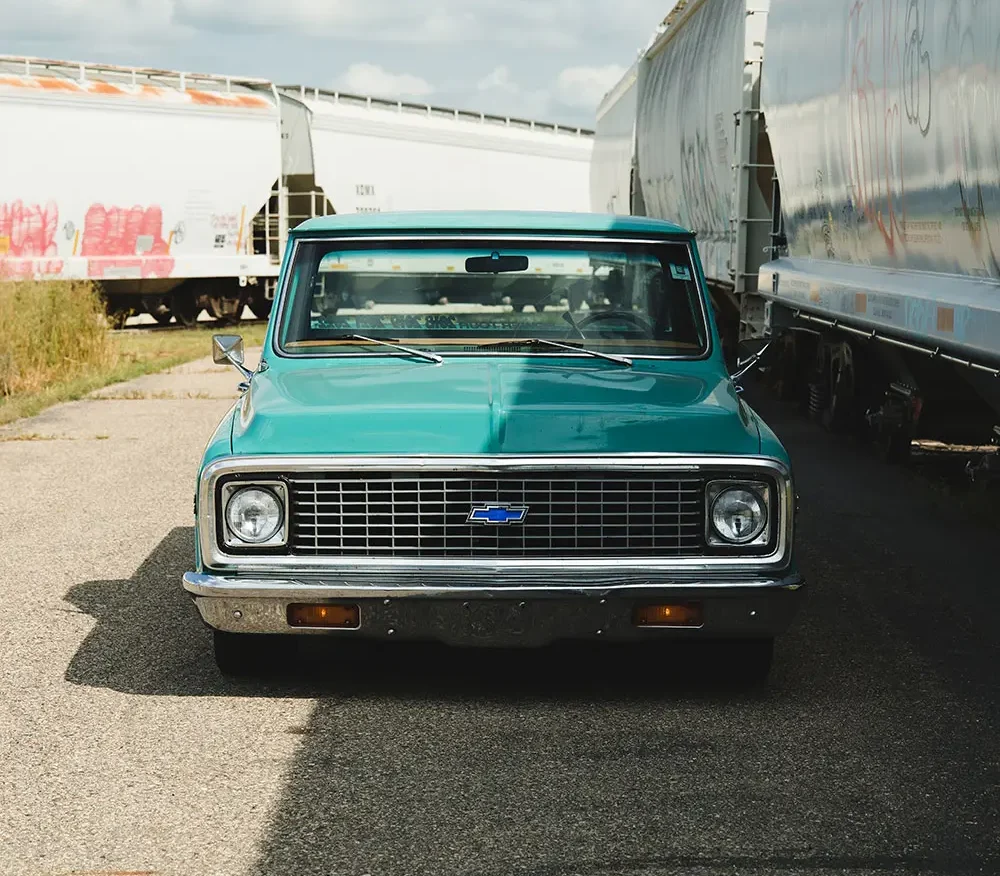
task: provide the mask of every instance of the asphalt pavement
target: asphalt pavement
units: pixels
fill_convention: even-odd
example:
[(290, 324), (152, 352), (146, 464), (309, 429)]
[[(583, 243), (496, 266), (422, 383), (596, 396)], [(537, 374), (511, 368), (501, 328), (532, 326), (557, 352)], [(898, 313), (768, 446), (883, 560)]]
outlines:
[(209, 638), (179, 585), (192, 560), (192, 498), (198, 458), (212, 428), (235, 398), (237, 374), (204, 361), (119, 386), (0, 431), (0, 874), (338, 874), (382, 876), (741, 874), (887, 874), (1000, 873), (1000, 593), (997, 525), (979, 521), (964, 501), (917, 473), (880, 464), (863, 448), (831, 436), (766, 398), (759, 406), (791, 450), (801, 501), (798, 555), (810, 589), (798, 624), (779, 644), (770, 683), (763, 689), (738, 689), (698, 672), (704, 652), (571, 646), (501, 654), (412, 645), (334, 650), (315, 641), (284, 673), (255, 681), (225, 681), (213, 667)]

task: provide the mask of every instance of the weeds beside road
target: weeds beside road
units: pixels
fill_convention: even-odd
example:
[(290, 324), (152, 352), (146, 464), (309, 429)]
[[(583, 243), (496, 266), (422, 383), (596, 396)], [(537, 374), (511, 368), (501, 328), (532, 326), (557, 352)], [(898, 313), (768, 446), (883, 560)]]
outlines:
[[(210, 354), (210, 336), (215, 328), (210, 322), (205, 328), (159, 332), (142, 331), (110, 333), (102, 300), (90, 282), (0, 282), (0, 425), (35, 414), (56, 403), (77, 399), (104, 386), (161, 370)], [(255, 324), (232, 330), (243, 332), (250, 346), (262, 343), (265, 324)]]

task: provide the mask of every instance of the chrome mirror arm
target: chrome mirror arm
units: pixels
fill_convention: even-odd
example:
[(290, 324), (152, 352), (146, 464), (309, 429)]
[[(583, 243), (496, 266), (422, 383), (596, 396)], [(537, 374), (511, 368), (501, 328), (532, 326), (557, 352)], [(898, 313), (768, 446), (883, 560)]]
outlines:
[(741, 363), (737, 361), (737, 371), (729, 376), (734, 383), (754, 368), (759, 362), (772, 343), (768, 342), (760, 350), (745, 361)]
[(229, 363), (235, 367), (241, 374), (246, 381), (248, 381), (253, 377), (254, 372), (246, 367), (243, 363), (235, 358), (231, 355), (227, 355), (226, 357)]

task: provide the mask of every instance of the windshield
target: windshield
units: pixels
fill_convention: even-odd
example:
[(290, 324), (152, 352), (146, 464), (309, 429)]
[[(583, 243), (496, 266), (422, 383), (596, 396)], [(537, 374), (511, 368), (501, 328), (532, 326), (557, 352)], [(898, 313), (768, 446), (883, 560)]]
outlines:
[(684, 242), (600, 244), (508, 241), (500, 238), (486, 242), (402, 242), (398, 245), (303, 241), (298, 245), (278, 321), (278, 347), (290, 355), (386, 354), (387, 348), (371, 343), (376, 340), (398, 341), (412, 348), (442, 353), (497, 352), (531, 352), (548, 355), (566, 355), (570, 352), (536, 342), (546, 340), (601, 352), (651, 356), (698, 357), (707, 352), (708, 338), (704, 310), (688, 245)]

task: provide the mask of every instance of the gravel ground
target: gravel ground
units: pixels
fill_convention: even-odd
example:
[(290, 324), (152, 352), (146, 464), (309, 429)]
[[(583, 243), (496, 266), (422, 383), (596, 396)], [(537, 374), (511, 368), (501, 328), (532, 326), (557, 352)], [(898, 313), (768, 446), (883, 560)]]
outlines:
[(191, 502), (198, 456), (211, 430), (235, 397), (236, 374), (203, 361), (100, 392), (103, 397), (64, 405), (0, 431), (0, 583), (0, 874), (373, 874), (538, 874), (889, 874), (1000, 873), (1000, 605), (995, 528), (977, 528), (955, 501), (912, 472), (888, 467), (768, 402), (760, 406), (792, 452), (801, 496), (800, 563), (809, 581), (809, 597), (795, 629), (781, 640), (771, 682), (764, 690), (737, 690), (698, 675), (699, 652), (571, 647), (502, 654), (410, 646), (333, 651), (313, 641), (293, 672), (255, 682), (225, 682), (213, 669), (208, 636), (180, 589), (179, 576), (192, 562)]

